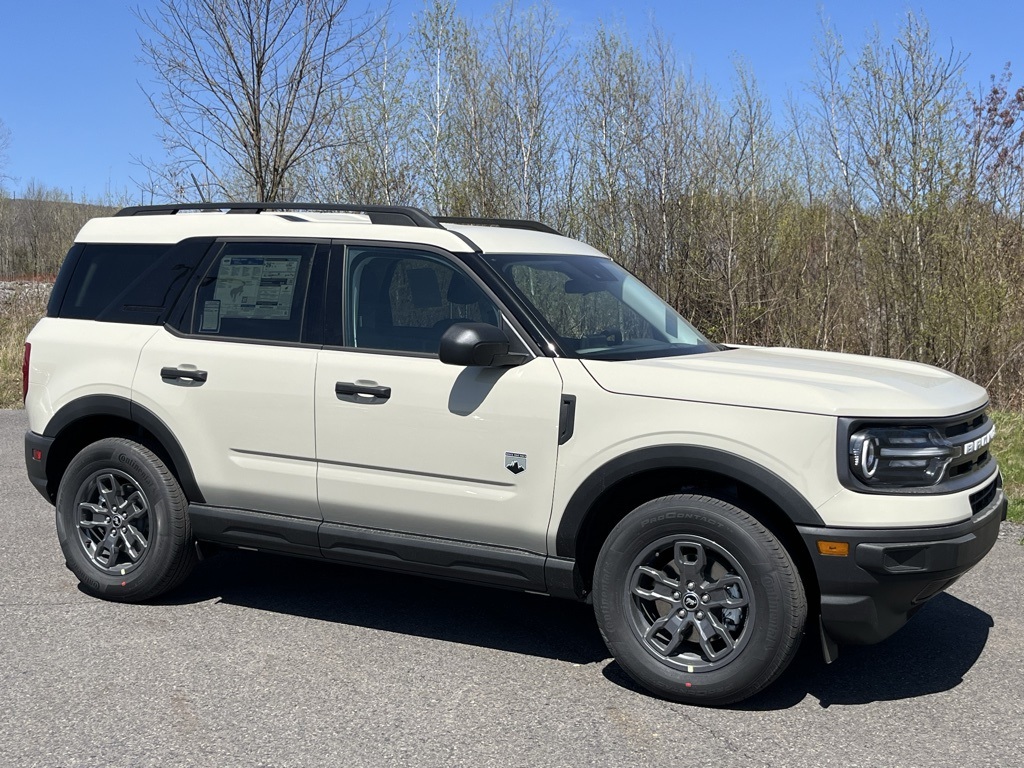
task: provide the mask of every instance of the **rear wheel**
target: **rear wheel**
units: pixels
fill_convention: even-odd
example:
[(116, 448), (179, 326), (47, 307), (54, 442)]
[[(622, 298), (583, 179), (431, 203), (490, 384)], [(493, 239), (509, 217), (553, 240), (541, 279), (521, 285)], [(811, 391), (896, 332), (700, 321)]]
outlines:
[(730, 503), (706, 497), (681, 495), (656, 499), (632, 511), (612, 530), (597, 560), (594, 582), (594, 609), (606, 644), (624, 670), (644, 687), (666, 698), (696, 704), (721, 705), (740, 701), (763, 689), (778, 677), (796, 654), (807, 611), (803, 586), (793, 562), (780, 542), (753, 517)]
[(174, 476), (156, 455), (142, 445), (120, 438), (100, 440), (84, 448), (70, 463), (60, 485), (56, 503), (56, 521), (58, 536), (67, 564), (87, 592), (106, 599), (134, 602), (151, 598), (173, 588), (187, 576), (196, 561), (187, 512), (187, 502)]

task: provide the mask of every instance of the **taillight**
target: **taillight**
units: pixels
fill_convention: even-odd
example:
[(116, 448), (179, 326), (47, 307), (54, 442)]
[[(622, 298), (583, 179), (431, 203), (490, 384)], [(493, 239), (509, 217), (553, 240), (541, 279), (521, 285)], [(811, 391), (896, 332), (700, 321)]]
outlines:
[(29, 373), (31, 349), (30, 343), (26, 342), (24, 347), (24, 351), (22, 373), (23, 397), (23, 403), (27, 399), (27, 395), (29, 382)]

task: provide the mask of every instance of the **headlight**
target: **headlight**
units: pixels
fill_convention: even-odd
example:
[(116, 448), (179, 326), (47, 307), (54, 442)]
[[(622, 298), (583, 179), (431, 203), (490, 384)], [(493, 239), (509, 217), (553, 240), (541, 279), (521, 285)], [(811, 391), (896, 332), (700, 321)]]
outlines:
[(907, 487), (921, 487), (935, 485), (943, 480), (954, 453), (953, 446), (935, 430), (930, 428), (904, 428), (874, 427), (861, 430), (851, 435), (849, 443), (849, 463), (852, 474), (863, 483), (870, 486)]

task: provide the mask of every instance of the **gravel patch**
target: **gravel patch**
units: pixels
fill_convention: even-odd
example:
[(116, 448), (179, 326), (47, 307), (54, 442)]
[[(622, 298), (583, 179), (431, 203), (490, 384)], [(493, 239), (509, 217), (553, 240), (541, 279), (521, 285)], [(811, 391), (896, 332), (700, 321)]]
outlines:
[(54, 284), (49, 282), (25, 280), (15, 281), (0, 281), (0, 302), (6, 303), (15, 301), (20, 298), (33, 299), (47, 299)]

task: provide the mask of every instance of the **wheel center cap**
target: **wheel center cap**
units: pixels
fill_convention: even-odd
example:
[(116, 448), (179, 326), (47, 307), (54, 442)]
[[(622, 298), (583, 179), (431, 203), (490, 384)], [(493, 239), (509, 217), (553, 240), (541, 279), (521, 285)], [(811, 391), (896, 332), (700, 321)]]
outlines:
[(694, 610), (700, 605), (700, 599), (695, 593), (687, 593), (682, 602), (684, 607), (688, 610)]
[(113, 523), (115, 527), (119, 527), (121, 525), (122, 521), (122, 520), (119, 516), (115, 516), (113, 519)]

